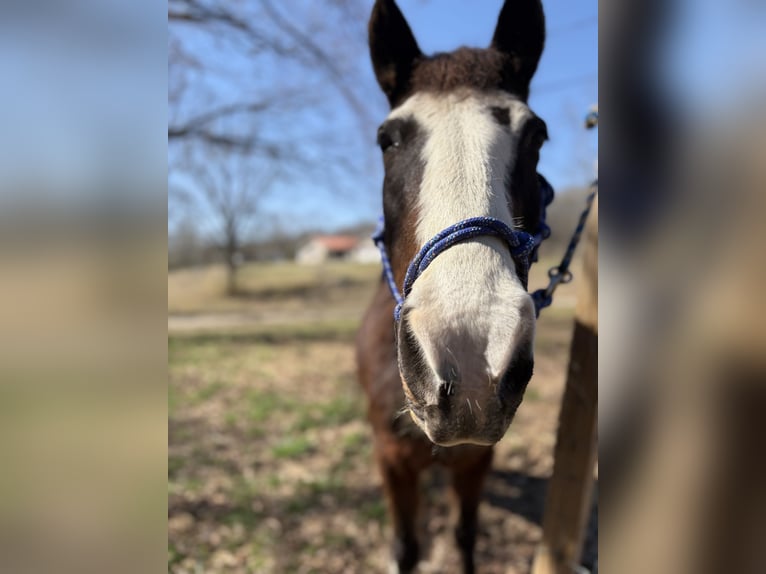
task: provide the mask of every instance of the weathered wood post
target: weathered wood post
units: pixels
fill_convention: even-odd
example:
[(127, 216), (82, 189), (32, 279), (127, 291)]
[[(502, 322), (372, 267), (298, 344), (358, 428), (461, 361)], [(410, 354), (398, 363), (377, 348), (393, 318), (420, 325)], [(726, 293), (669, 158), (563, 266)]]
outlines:
[(596, 197), (583, 237), (583, 269), (578, 278), (579, 282), (574, 329), (566, 385), (562, 401), (555, 449), (553, 474), (548, 487), (543, 520), (543, 535), (532, 569), (532, 574), (571, 574), (580, 560), (586, 524), (590, 511), (594, 482), (594, 470), (597, 453), (598, 344), (598, 198)]

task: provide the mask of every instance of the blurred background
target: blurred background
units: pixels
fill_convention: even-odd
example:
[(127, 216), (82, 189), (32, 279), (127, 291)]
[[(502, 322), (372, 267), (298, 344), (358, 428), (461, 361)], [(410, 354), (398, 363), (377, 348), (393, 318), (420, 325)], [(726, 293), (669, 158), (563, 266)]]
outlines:
[[(387, 567), (390, 534), (381, 485), (372, 457), (372, 435), (365, 419), (365, 400), (355, 380), (353, 337), (381, 276), (380, 257), (370, 238), (382, 206), (382, 161), (374, 137), (389, 108), (375, 81), (367, 48), (367, 23), (373, 2), (366, 0), (215, 2), (204, 0), (171, 1), (169, 5), (168, 254), (169, 420), (169, 569), (173, 572), (383, 572)], [(527, 572), (540, 535), (544, 492), (550, 470), (575, 300), (572, 290), (562, 289), (538, 327), (536, 376), (511, 431), (500, 446), (485, 498), (477, 559), (483, 572)], [(540, 169), (559, 193), (548, 216), (555, 235), (545, 246), (530, 287), (544, 287), (547, 269), (562, 255), (595, 173), (597, 136), (583, 128), (586, 111), (597, 101), (597, 3), (590, 1), (547, 3), (548, 36), (544, 54), (532, 87), (531, 107), (548, 123), (551, 140), (543, 151)], [(503, 2), (401, 0), (399, 4), (424, 52), (450, 51), (462, 45), (488, 46)], [(452, 572), (459, 561), (453, 538), (445, 478), (436, 471), (423, 483), (430, 507), (423, 510), (425, 571)]]

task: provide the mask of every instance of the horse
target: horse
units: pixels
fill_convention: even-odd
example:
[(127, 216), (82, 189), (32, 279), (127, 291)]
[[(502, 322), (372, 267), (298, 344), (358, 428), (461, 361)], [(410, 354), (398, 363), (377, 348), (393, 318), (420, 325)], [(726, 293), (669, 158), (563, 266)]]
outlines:
[(368, 26), (370, 53), (375, 75), (392, 109), (377, 133), (385, 170), (383, 186), (383, 226), (376, 235), (384, 262), (384, 275), (365, 314), (356, 339), (358, 378), (368, 399), (368, 419), (373, 429), (375, 459), (381, 474), (393, 531), (391, 571), (412, 572), (419, 560), (416, 520), (419, 474), (433, 463), (443, 465), (451, 474), (451, 486), (460, 506), (454, 533), (465, 573), (473, 573), (479, 499), (493, 456), (493, 446), (506, 433), (532, 376), (536, 307), (527, 289), (527, 271), (544, 233), (544, 206), (551, 199), (537, 168), (540, 150), (547, 137), (547, 126), (527, 105), (529, 86), (543, 50), (545, 35), (544, 13), (539, 0), (507, 0), (502, 7), (489, 49), (461, 48), (451, 52), (424, 56), (395, 0), (375, 0)]

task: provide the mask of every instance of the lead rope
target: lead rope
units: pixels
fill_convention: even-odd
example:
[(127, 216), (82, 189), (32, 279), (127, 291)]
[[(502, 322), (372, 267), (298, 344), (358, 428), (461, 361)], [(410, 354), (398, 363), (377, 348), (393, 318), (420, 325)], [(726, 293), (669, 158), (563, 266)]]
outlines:
[[(576, 248), (579, 242), (598, 190), (598, 178), (591, 185), (591, 191), (586, 198), (586, 205), (582, 212), (564, 255), (559, 265), (548, 269), (549, 283), (546, 288), (537, 290), (531, 294), (535, 304), (536, 312), (538, 317), (541, 310), (551, 305), (554, 292), (558, 285), (568, 283), (572, 280), (573, 276), (569, 269)], [(595, 105), (585, 117), (585, 126), (587, 130), (598, 126), (598, 109)]]
[(593, 201), (597, 193), (598, 183), (596, 179), (591, 186), (592, 191), (588, 195), (586, 199), (586, 206), (581, 213), (580, 218), (563, 257), (559, 265), (550, 268), (548, 272), (549, 279), (549, 283), (546, 288), (537, 290), (531, 294), (534, 301), (537, 316), (539, 317), (540, 311), (552, 304), (553, 295), (558, 285), (568, 283), (572, 280), (573, 276), (569, 268), (576, 248), (580, 240), (588, 216), (591, 210)]

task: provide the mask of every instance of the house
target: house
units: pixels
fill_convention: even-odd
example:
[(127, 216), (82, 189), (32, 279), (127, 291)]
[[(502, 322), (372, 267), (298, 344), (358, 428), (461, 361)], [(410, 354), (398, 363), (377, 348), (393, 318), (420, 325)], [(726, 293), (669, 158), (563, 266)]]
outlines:
[(357, 263), (380, 263), (380, 252), (368, 233), (364, 238), (360, 239), (356, 247), (350, 255), (350, 258)]
[(368, 237), (363, 238), (353, 235), (315, 235), (297, 250), (295, 261), (302, 264), (319, 264), (331, 260), (341, 260), (365, 263), (378, 261), (378, 253), (372, 241)]
[(315, 235), (306, 243), (297, 250), (296, 255), (296, 262), (304, 264), (318, 264), (330, 260), (347, 259), (359, 242), (357, 237), (350, 235)]

